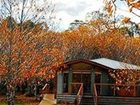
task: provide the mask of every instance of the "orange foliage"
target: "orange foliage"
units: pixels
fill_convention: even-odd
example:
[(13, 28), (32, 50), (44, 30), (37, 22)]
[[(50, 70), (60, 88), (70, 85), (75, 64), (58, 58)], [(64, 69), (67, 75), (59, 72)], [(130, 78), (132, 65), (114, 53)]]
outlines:
[[(15, 78), (13, 79), (19, 79), (39, 77), (53, 78), (55, 74), (55, 71), (59, 65), (65, 61), (67, 61), (75, 59), (91, 59), (95, 58), (104, 57), (113, 59), (126, 62), (135, 64), (140, 65), (139, 59), (140, 57), (140, 38), (134, 38), (126, 37), (122, 31), (122, 30), (118, 28), (113, 29), (108, 26), (109, 28), (104, 29), (104, 27), (98, 27), (102, 24), (104, 24), (104, 21), (100, 20), (96, 21), (92, 22), (91, 21), (90, 26), (86, 25), (82, 25), (76, 29), (63, 32), (62, 33), (46, 32), (43, 29), (37, 32), (33, 30), (29, 33), (24, 34), (26, 33), (20, 31), (18, 27), (15, 27), (11, 32), (8, 27), (8, 23), (5, 21), (2, 22), (0, 28), (0, 45), (2, 46), (1, 51), (0, 67), (1, 71), (0, 74), (2, 75), (8, 72)], [(129, 19), (126, 18), (126, 23)], [(95, 25), (97, 26), (92, 26)]]
[(131, 4), (131, 5), (133, 8), (140, 9), (140, 1), (138, 1), (136, 2)]
[(103, 57), (114, 59), (121, 61), (127, 62), (129, 63), (136, 64), (140, 65), (139, 59), (140, 55), (140, 39), (138, 38), (134, 38), (126, 37), (121, 29), (114, 29), (105, 31), (101, 33), (95, 35), (96, 31), (90, 32), (91, 31), (90, 28), (87, 27), (87, 28), (79, 26), (81, 27), (78, 29), (73, 30), (64, 32), (63, 34), (63, 38), (64, 56), (66, 60), (79, 59), (90, 59), (94, 58)]
[[(138, 11), (140, 10), (140, 0), (105, 0), (106, 6), (105, 6), (107, 9), (107, 13), (108, 11), (109, 15), (112, 15), (113, 12), (116, 13), (115, 11), (117, 10), (117, 7), (119, 7), (116, 2), (121, 1), (123, 2), (121, 3), (125, 2), (129, 11), (135, 15), (135, 16), (140, 17), (140, 15)], [(113, 7), (115, 8), (112, 8)]]
[(109, 3), (107, 7), (107, 11), (111, 16), (113, 12), (113, 7), (111, 3)]
[(130, 22), (130, 18), (126, 17), (123, 19), (124, 24), (125, 23), (126, 23)]
[[(8, 22), (4, 20), (5, 21), (2, 21), (0, 28), (0, 35), (1, 33), (0, 40), (1, 47), (0, 64), (0, 75), (4, 75), (6, 79), (7, 77), (7, 75), (5, 75), (7, 73), (12, 76), (12, 80), (10, 81), (15, 81), (18, 79), (22, 79), (22, 80), (36, 77), (40, 77), (45, 76), (46, 78), (50, 78), (49, 74), (50, 75), (54, 75), (50, 77), (54, 77), (56, 68), (59, 64), (63, 62), (63, 59), (61, 51), (61, 46), (58, 42), (58, 38), (60, 39), (60, 38), (55, 36), (58, 33), (46, 32), (43, 30), (37, 30), (39, 31), (35, 33), (34, 30), (33, 30), (29, 32), (22, 32), (18, 26), (10, 30), (8, 26)], [(50, 72), (51, 70), (51, 74)]]

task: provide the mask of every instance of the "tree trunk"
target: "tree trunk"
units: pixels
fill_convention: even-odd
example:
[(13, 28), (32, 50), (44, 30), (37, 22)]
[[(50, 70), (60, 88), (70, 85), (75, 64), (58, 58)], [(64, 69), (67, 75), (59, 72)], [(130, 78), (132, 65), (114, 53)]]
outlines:
[(34, 86), (34, 92), (35, 98), (37, 101), (37, 87), (36, 80)]
[(15, 90), (13, 86), (8, 84), (7, 85), (7, 105), (15, 105)]

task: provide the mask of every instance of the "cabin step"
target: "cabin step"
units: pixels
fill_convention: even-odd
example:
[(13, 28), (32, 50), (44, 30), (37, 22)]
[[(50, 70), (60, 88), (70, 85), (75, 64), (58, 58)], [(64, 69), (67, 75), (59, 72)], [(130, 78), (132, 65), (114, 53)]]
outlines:
[(93, 96), (91, 95), (85, 95), (82, 97), (81, 104), (82, 105), (93, 105), (94, 103)]
[(99, 96), (98, 99), (98, 105), (140, 105), (140, 97), (120, 97), (106, 96)]
[(73, 103), (71, 104), (75, 103), (76, 95), (57, 95), (57, 103), (66, 103), (64, 102)]

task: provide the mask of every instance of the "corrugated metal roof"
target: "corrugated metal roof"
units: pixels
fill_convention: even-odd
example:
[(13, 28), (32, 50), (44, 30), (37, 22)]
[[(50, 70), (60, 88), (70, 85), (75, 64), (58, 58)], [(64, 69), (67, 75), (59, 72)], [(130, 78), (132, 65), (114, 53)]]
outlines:
[(135, 70), (133, 69), (137, 70), (140, 70), (140, 66), (138, 66), (131, 64), (126, 63), (113, 60), (105, 58), (100, 58), (98, 59), (90, 60), (91, 62), (99, 64), (107, 67), (113, 69), (130, 69)]

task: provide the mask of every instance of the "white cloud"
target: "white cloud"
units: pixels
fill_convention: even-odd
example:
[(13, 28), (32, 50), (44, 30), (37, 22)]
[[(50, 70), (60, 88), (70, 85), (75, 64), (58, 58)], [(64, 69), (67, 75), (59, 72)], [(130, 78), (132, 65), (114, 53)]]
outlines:
[(87, 13), (90, 12), (95, 11), (93, 10), (98, 10), (102, 7), (103, 3), (102, 0), (56, 0), (52, 2), (55, 3), (56, 15), (57, 19), (61, 18), (62, 22), (61, 20), (60, 28), (63, 29), (64, 27), (64, 29), (68, 28), (70, 23), (74, 21), (76, 19), (80, 20), (84, 20)]
[[(54, 5), (55, 3), (56, 15), (57, 19), (61, 19), (61, 22), (59, 26), (60, 26), (60, 29), (66, 29), (68, 28), (70, 23), (77, 19), (80, 20), (85, 20), (86, 15), (88, 12), (92, 12), (93, 11), (102, 9), (104, 4), (103, 3), (104, 0), (53, 0)], [(133, 19), (134, 15), (130, 14), (130, 12), (128, 12), (128, 6), (127, 8), (125, 3), (124, 5), (122, 2), (118, 2), (116, 3), (120, 9), (118, 9), (117, 14), (120, 15), (128, 16), (128, 17), (132, 18), (132, 22), (133, 21), (139, 21), (140, 23), (140, 21), (135, 15), (135, 19), (134, 17)]]

